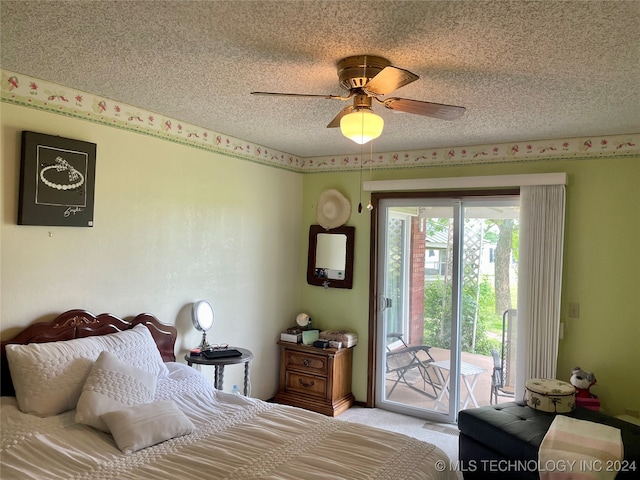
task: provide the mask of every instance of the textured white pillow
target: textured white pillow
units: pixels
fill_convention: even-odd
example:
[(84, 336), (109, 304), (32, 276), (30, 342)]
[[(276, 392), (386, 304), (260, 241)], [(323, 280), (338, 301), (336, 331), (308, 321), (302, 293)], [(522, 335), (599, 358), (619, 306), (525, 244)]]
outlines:
[(144, 404), (104, 414), (102, 418), (112, 434), (119, 449), (128, 454), (173, 438), (191, 433), (195, 430), (195, 426), (185, 414), (170, 400)]
[(136, 367), (131, 367), (118, 359), (114, 354), (104, 351), (99, 356), (85, 382), (77, 404), (75, 419), (76, 423), (87, 424), (105, 432), (110, 431), (100, 418), (102, 414), (131, 406), (148, 403), (153, 401), (156, 389), (157, 377)]
[(140, 324), (129, 330), (101, 336), (94, 336), (64, 341), (18, 345), (9, 344), (6, 348), (8, 361), (19, 407), (22, 412), (43, 416), (55, 415), (75, 408), (84, 383), (96, 359), (102, 351), (108, 351), (129, 365), (140, 368), (159, 377), (167, 376), (168, 372), (151, 334), (146, 326)]

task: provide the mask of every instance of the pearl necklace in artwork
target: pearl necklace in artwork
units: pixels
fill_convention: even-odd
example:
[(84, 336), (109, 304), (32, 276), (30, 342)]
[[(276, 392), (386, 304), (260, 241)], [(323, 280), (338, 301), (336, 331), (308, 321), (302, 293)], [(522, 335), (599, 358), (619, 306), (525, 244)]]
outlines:
[[(40, 173), (40, 177), (43, 183), (51, 188), (64, 191), (76, 189), (82, 185), (85, 180), (84, 176), (64, 159), (58, 156), (55, 160), (57, 164), (48, 166), (42, 169)], [(54, 169), (59, 172), (67, 170), (70, 182), (78, 179), (81, 179), (75, 183), (66, 185), (62, 184), (58, 184), (50, 181), (45, 178), (45, 172), (51, 169)]]

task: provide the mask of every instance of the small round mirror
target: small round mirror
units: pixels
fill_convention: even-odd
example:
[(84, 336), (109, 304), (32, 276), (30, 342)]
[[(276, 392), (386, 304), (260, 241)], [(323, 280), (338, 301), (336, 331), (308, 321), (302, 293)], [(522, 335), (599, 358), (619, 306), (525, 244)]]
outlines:
[(193, 304), (192, 311), (192, 320), (194, 327), (198, 330), (205, 332), (210, 329), (213, 325), (214, 321), (214, 312), (212, 306), (206, 300), (201, 300)]
[(201, 300), (193, 304), (192, 311), (192, 321), (194, 326), (197, 330), (202, 331), (202, 339), (199, 348), (204, 351), (210, 347), (206, 339), (206, 332), (213, 326), (214, 320), (214, 312), (212, 306), (207, 301)]

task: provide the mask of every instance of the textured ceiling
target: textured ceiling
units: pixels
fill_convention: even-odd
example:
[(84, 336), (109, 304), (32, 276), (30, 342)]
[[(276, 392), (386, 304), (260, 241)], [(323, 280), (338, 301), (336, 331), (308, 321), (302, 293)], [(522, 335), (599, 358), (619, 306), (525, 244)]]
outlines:
[(256, 97), (249, 94), (253, 90), (341, 95), (335, 63), (345, 56), (368, 54), (386, 57), (392, 64), (420, 75), (420, 79), (394, 92), (392, 96), (465, 106), (468, 110), (460, 120), (448, 121), (395, 112), (374, 104), (374, 110), (385, 118), (384, 134), (372, 144), (375, 151), (383, 152), (583, 136), (640, 133), (640, 1), (487, 1), (98, 1), (1, 1), (1, 64), (3, 68), (110, 98), (222, 133), (302, 157), (356, 153), (361, 148), (326, 125), (348, 102), (313, 98)]

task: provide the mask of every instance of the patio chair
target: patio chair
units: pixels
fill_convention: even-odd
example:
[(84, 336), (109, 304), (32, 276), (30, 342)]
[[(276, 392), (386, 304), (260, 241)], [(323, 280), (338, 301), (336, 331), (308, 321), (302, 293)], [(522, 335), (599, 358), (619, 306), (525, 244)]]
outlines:
[(515, 393), (505, 390), (504, 374), (504, 370), (501, 357), (497, 350), (493, 349), (491, 352), (492, 354), (494, 365), (491, 380), (490, 400), (490, 404), (498, 403), (498, 396), (509, 397), (513, 398)]
[[(402, 334), (396, 333), (390, 333), (386, 336), (391, 340), (401, 341), (402, 345), (398, 348), (392, 349), (387, 345), (386, 364), (386, 372), (395, 374), (394, 383), (387, 396), (387, 399), (401, 381), (408, 387), (432, 398), (436, 398), (438, 394), (436, 389), (436, 385), (429, 371), (429, 364), (434, 361), (429, 351), (431, 347), (426, 345), (410, 346), (403, 339)], [(423, 388), (419, 388), (414, 385), (408, 380), (406, 375), (414, 369), (418, 372), (422, 380)], [(433, 391), (433, 395), (427, 390), (428, 384)]]

